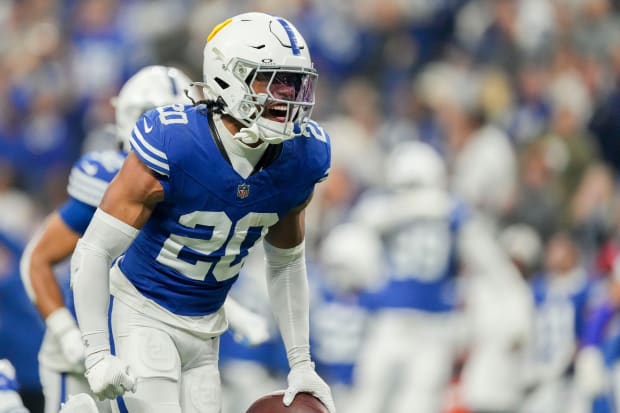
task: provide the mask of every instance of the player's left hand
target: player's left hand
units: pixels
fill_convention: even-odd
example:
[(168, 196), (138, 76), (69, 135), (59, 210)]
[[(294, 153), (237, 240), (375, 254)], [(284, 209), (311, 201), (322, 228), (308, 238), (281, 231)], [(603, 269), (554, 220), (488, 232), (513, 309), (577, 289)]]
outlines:
[(284, 394), (283, 402), (287, 407), (291, 404), (296, 394), (302, 392), (306, 392), (311, 394), (316, 397), (326, 406), (330, 413), (336, 413), (335, 406), (330, 389), (326, 382), (316, 373), (313, 362), (304, 362), (292, 368), (288, 375), (288, 387)]
[(58, 341), (63, 355), (67, 361), (73, 365), (73, 370), (79, 372), (83, 372), (84, 368), (83, 364), (85, 355), (84, 354), (85, 350), (82, 340), (81, 333), (73, 316), (66, 307), (60, 307), (52, 312), (46, 319), (46, 325)]

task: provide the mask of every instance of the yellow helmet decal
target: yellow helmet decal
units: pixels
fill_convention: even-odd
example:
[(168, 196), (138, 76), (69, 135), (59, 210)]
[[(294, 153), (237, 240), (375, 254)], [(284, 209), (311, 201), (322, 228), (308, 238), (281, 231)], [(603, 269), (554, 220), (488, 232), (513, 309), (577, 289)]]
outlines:
[(207, 42), (211, 41), (214, 36), (221, 30), (226, 26), (232, 22), (232, 18), (230, 18), (216, 25), (207, 38)]

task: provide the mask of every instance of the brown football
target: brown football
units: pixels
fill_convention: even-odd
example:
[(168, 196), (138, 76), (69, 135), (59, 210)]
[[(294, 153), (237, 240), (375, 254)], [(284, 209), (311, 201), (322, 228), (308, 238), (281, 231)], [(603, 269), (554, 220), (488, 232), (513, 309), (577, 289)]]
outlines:
[(263, 396), (254, 402), (248, 409), (246, 413), (328, 413), (327, 408), (315, 397), (307, 393), (298, 393), (289, 407), (285, 406), (282, 401), (283, 395), (284, 394), (279, 393), (275, 394), (270, 394)]

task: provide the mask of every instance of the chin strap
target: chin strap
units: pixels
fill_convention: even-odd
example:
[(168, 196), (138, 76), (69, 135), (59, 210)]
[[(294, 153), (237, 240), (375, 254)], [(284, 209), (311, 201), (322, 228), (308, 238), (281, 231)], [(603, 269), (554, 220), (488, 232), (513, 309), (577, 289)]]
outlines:
[(277, 131), (277, 129), (282, 127), (282, 124), (265, 118), (261, 118), (253, 123), (251, 126), (242, 128), (233, 137), (238, 140), (247, 145), (251, 145), (263, 141), (272, 144), (279, 144), (286, 140), (290, 139), (296, 136), (294, 133), (289, 136), (283, 135), (282, 133)]
[(233, 138), (242, 142), (243, 144), (250, 145), (256, 144), (262, 141), (261, 135), (261, 131), (257, 124), (255, 123), (249, 127), (245, 127), (240, 129), (240, 131), (235, 134)]

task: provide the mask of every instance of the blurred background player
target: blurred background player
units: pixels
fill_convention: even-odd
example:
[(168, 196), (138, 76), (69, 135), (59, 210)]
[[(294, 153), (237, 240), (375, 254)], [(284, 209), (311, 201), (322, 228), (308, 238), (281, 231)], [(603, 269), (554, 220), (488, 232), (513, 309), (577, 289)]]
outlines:
[(504, 282), (495, 282), (494, 278), (472, 277), (467, 280), (463, 300), (465, 304), (464, 314), (467, 334), (466, 355), (460, 377), (460, 394), (463, 406), (472, 412), (479, 413), (489, 412), (504, 413), (517, 412), (521, 405), (526, 389), (524, 381), (526, 374), (524, 370), (529, 347), (532, 340), (534, 303), (527, 283), (532, 271), (537, 271), (541, 246), (541, 242), (535, 230), (525, 224), (509, 226), (500, 233), (498, 239), (499, 243), (518, 271), (524, 282), (513, 282), (509, 286)]
[(369, 313), (365, 297), (382, 284), (385, 270), (383, 246), (379, 237), (374, 231), (357, 223), (347, 222), (334, 226), (321, 243), (316, 262), (311, 267), (310, 275), (311, 297), (311, 344), (317, 370), (331, 385), (336, 404), (344, 409), (352, 403), (351, 399), (354, 382), (354, 369), (359, 359), (361, 348), (366, 338)]
[(469, 210), (446, 191), (446, 172), (444, 162), (432, 146), (419, 142), (405, 142), (397, 145), (386, 162), (386, 181), (389, 191), (370, 198), (353, 216), (378, 232), (384, 240), (389, 268), (389, 278), (375, 299), (376, 310), (358, 366), (352, 412), (406, 412), (412, 410), (428, 413), (440, 412), (459, 350), (462, 345), (463, 324), (457, 308), (461, 305), (456, 276), (461, 273), (469, 277), (480, 277), (482, 287), (507, 288), (522, 283), (514, 266), (498, 247), (486, 224), (476, 219)]
[(531, 280), (534, 301), (536, 306), (534, 317), (534, 334), (526, 361), (526, 383), (529, 392), (523, 403), (521, 411), (525, 413), (542, 411), (555, 412), (573, 411), (578, 412), (589, 411), (589, 404), (575, 388), (574, 375), (574, 361), (582, 339), (587, 318), (593, 284), (584, 266), (576, 244), (569, 234), (559, 232), (555, 234), (550, 240), (545, 251), (543, 271)]
[(16, 378), (15, 370), (11, 363), (6, 359), (0, 359), (0, 413), (28, 413), (28, 410), (24, 406), (18, 391), (18, 385)]
[[(147, 112), (132, 130), (132, 151), (110, 185), (73, 255), (71, 265), (76, 311), (86, 348), (86, 374), (92, 391), (100, 397), (117, 398), (119, 408), (132, 412), (221, 411), (221, 387), (218, 366), (219, 337), (227, 326), (222, 306), (252, 246), (264, 237), (269, 295), (285, 345), (290, 369), (283, 403), (290, 404), (298, 392), (311, 392), (335, 413), (329, 386), (316, 374), (309, 351), (308, 296), (304, 249), (304, 209), (311, 199), (315, 184), (327, 178), (330, 162), (329, 139), (320, 126), (310, 120), (317, 74), (302, 36), (287, 20), (262, 13), (243, 13), (216, 25), (204, 48), (204, 85), (208, 100), (193, 107), (170, 105)], [(110, 317), (108, 313), (110, 292), (114, 298)], [(111, 260), (125, 252), (110, 271)], [(112, 326), (112, 336), (107, 335), (108, 321)], [(118, 355), (111, 354), (111, 340)], [(303, 167), (304, 175), (292, 174)]]

